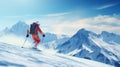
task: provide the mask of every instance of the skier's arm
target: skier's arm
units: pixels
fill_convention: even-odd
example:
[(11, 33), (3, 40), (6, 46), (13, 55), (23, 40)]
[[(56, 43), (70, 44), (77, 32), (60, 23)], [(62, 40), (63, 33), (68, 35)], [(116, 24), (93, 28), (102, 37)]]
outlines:
[(37, 28), (41, 35), (45, 35), (44, 34), (42, 31), (39, 27), (39, 25), (37, 25)]
[(28, 29), (27, 30), (26, 35), (27, 33), (26, 37), (29, 37), (29, 33), (30, 33)]

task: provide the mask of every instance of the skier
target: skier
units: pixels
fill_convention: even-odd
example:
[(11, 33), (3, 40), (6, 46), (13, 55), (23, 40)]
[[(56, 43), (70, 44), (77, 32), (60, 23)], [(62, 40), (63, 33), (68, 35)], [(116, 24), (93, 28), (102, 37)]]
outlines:
[(34, 41), (33, 43), (36, 45), (32, 48), (37, 48), (37, 47), (41, 40), (38, 35), (38, 31), (44, 38), (45, 36), (45, 35), (42, 31), (39, 26), (38, 21), (34, 22), (30, 25), (30, 30), (27, 30), (27, 34), (26, 37), (29, 37), (29, 34), (31, 34)]

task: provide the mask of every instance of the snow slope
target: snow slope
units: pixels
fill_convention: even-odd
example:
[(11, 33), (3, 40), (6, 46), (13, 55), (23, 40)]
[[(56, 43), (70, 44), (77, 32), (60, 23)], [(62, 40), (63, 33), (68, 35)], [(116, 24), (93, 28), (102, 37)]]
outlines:
[(114, 67), (112, 66), (97, 62), (84, 59), (80, 58), (73, 57), (65, 55), (54, 53), (52, 53), (52, 51), (48, 49), (45, 50), (44, 48), (42, 51), (35, 50), (28, 48), (20, 48), (20, 47), (9, 44), (4, 43), (0, 43), (0, 67)]

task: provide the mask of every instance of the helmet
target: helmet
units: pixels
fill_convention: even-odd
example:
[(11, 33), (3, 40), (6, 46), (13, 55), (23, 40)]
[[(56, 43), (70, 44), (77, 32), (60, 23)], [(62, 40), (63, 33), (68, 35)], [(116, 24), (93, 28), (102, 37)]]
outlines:
[(35, 22), (39, 24), (39, 21), (37, 21)]
[(40, 25), (39, 22), (39, 21), (34, 22), (39, 25)]
[(35, 21), (31, 24), (35, 24), (33, 23), (38, 24), (39, 24), (39, 21)]

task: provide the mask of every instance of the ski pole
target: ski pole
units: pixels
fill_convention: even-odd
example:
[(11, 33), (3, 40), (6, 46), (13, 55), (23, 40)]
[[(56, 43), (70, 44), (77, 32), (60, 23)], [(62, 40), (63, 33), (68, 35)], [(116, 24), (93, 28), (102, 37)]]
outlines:
[(43, 43), (44, 38), (43, 36), (41, 43)]
[(27, 40), (27, 36), (22, 46), (21, 47), (22, 49), (25, 44)]
[(45, 35), (44, 33), (43, 35), (42, 39), (42, 43), (43, 43)]
[(42, 39), (41, 43), (44, 49), (45, 49), (44, 39), (46, 38), (42, 37)]

